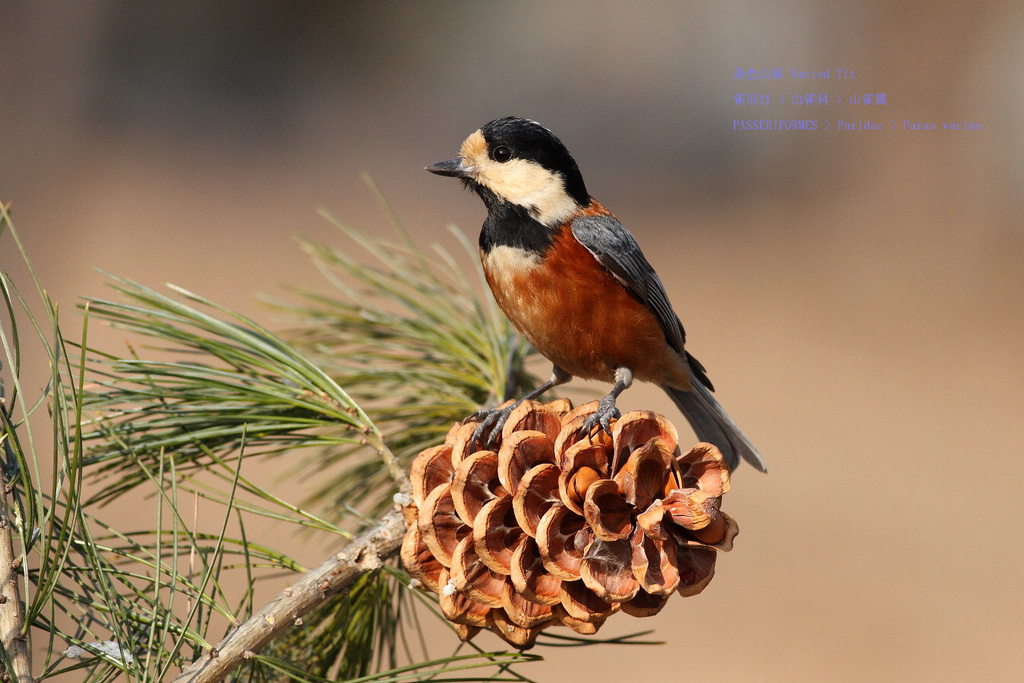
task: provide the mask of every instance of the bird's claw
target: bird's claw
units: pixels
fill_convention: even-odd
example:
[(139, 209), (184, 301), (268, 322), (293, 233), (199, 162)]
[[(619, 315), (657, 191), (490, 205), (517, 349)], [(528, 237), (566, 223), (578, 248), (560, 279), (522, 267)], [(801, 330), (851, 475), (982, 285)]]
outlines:
[(483, 420), (496, 411), (493, 409), (482, 409), (476, 411), (463, 419), (460, 423), (465, 424), (472, 422), (478, 422)]
[(597, 410), (588, 417), (583, 424), (583, 433), (589, 436), (599, 429), (609, 436), (611, 436), (611, 420), (620, 418), (620, 412), (616, 407), (614, 398), (610, 396), (606, 396), (600, 400)]
[(477, 411), (464, 420), (464, 423), (480, 420), (470, 439), (469, 444), (473, 450), (484, 450), (491, 449), (501, 432), (504, 425), (516, 404), (512, 404), (503, 408)]

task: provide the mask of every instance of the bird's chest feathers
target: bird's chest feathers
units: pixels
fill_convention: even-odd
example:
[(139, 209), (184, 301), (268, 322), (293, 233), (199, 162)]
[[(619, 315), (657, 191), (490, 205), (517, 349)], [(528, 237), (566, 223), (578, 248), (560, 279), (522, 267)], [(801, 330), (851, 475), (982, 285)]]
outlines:
[(524, 322), (532, 320), (546, 308), (546, 297), (542, 292), (548, 288), (544, 282), (544, 269), (541, 255), (535, 252), (512, 246), (500, 245), (492, 248), (481, 256), (487, 281), (499, 306), (516, 326), (522, 331)]
[[(496, 246), (481, 254), (487, 280), (499, 306), (510, 320), (540, 353), (575, 376), (610, 379), (614, 370), (615, 349), (629, 341), (641, 307), (571, 234), (566, 233), (543, 256), (538, 252), (505, 245)], [(660, 330), (654, 329), (653, 334), (663, 342)]]
[(538, 351), (557, 364), (561, 360), (551, 355), (561, 347), (558, 341), (559, 327), (568, 312), (563, 289), (553, 275), (548, 262), (538, 253), (514, 247), (501, 245), (493, 248), (482, 256), (487, 281), (499, 306), (513, 324)]

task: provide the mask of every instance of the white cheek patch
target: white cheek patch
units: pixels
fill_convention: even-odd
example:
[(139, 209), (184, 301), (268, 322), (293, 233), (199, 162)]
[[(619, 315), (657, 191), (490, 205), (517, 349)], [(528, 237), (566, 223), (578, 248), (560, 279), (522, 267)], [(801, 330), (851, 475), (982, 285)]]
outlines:
[(474, 158), (469, 160), (475, 170), (476, 180), (496, 194), (509, 202), (526, 208), (537, 221), (548, 226), (555, 226), (567, 219), (578, 209), (576, 201), (566, 192), (563, 178), (532, 161), (523, 159), (514, 159), (505, 163), (498, 163), (486, 158)]

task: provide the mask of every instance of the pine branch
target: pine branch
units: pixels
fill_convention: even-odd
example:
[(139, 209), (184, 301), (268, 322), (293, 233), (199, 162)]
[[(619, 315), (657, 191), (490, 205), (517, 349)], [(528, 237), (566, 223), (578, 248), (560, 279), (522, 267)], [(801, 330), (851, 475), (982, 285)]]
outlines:
[[(87, 301), (79, 357), (72, 368), (55, 311), (14, 233), (46, 315), (37, 317), (0, 268), (6, 317), (0, 323), (5, 365), (0, 381), (11, 388), (4, 418), (0, 521), (0, 660), (13, 681), (32, 677), (28, 636), (41, 637), (47, 655), (35, 674), (47, 679), (74, 671), (88, 681), (162, 680), (185, 663), (181, 680), (286, 676), (297, 681), (321, 681), (339, 671), (368, 680), (452, 679), (452, 672), (491, 666), (494, 680), (523, 680), (508, 667), (536, 656), (477, 651), (471, 655), (416, 659), (402, 630), (421, 626), (404, 620), (401, 605), (422, 598), (402, 581), (403, 571), (385, 563), (397, 553), (405, 527), (400, 514), (388, 511), (395, 490), (408, 493), (407, 465), (415, 453), (439, 439), (454, 419), (535, 381), (523, 368), (530, 351), (485, 295), (482, 279), (473, 283), (445, 251), (430, 260), (407, 239), (394, 246), (339, 225), (341, 231), (368, 254), (374, 265), (365, 265), (347, 252), (305, 244), (336, 290), (334, 298), (305, 294), (298, 306), (282, 305), (297, 327), (280, 335), (201, 296), (177, 288), (169, 295), (113, 277), (120, 301)], [(251, 516), (276, 520), (337, 541), (377, 523), (253, 615), (260, 577), (299, 570), (300, 564), (275, 548), (273, 540), (252, 537)], [(254, 482), (247, 464), (260, 455), (301, 459), (302, 450), (316, 490), (303, 507)], [(107, 523), (95, 512), (102, 503), (130, 491), (155, 504), (156, 528), (126, 528), (126, 520)], [(50, 363), (50, 380), (40, 396), (27, 397), (19, 380), (24, 331), (34, 332)], [(150, 340), (152, 348), (132, 346), (124, 357), (88, 348), (85, 336), (91, 318)], [(221, 512), (219, 531), (203, 532), (188, 518), (186, 501), (201, 499)], [(315, 669), (303, 669), (305, 649), (327, 640)], [(87, 475), (105, 486), (87, 501), (81, 483)], [(31, 422), (42, 422), (53, 443), (35, 439)], [(211, 648), (224, 621), (241, 624)], [(51, 448), (53, 460), (40, 467), (42, 450)], [(360, 590), (386, 576), (387, 587)], [(242, 597), (229, 596), (232, 585), (245, 587)], [(10, 226), (4, 209), (0, 232)], [(474, 264), (474, 250), (461, 240)]]
[[(24, 557), (16, 553), (14, 543), (16, 520), (12, 518), (12, 510), (18, 510), (9, 469), (18, 461), (12, 442), (15, 436), (15, 429), (3, 390), (3, 386), (0, 382), (0, 446), (4, 456), (0, 461), (5, 465), (0, 472), (0, 582), (0, 643), (6, 675), (22, 683), (32, 682), (30, 647), (28, 639), (24, 608), (18, 584), (19, 570), (23, 569)], [(0, 288), (12, 329), (13, 339), (9, 341), (0, 325), (0, 339), (9, 363), (13, 361), (15, 373), (20, 367), (21, 355), (15, 315), (15, 302), (20, 298), (9, 284), (5, 271), (0, 278)], [(10, 223), (7, 205), (0, 203), (0, 237), (9, 228), (19, 252), (24, 253), (23, 245)], [(0, 369), (4, 365), (0, 359)]]
[[(23, 562), (15, 553), (12, 534), (14, 523), (10, 515), (10, 494), (9, 483), (6, 475), (1, 475), (0, 482), (4, 490), (0, 492), (0, 644), (7, 656), (10, 669), (8, 674), (20, 683), (31, 683), (32, 679), (31, 659), (28, 639), (25, 630), (25, 615), (18, 585), (18, 570)], [(4, 399), (0, 395), (0, 417), (3, 421), (5, 436), (8, 435), (9, 417)], [(6, 448), (8, 444), (4, 438), (1, 445)]]
[(262, 647), (295, 625), (298, 620), (319, 606), (329, 597), (347, 588), (362, 574), (379, 569), (384, 561), (394, 555), (400, 547), (405, 530), (405, 523), (400, 512), (394, 511), (384, 517), (377, 525), (348, 545), (345, 549), (306, 574), (298, 583), (286, 589), (244, 623), (232, 631), (208, 653), (184, 669), (176, 679), (176, 683), (220, 681), (246, 660), (254, 658)]

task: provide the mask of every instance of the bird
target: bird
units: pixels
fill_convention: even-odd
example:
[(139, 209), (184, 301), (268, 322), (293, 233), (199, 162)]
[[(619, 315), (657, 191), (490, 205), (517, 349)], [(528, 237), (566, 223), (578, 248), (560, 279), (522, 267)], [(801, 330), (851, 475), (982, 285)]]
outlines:
[(489, 430), (491, 444), (514, 407), (576, 377), (607, 382), (614, 386), (583, 425), (588, 434), (599, 428), (609, 433), (611, 421), (620, 417), (615, 401), (636, 380), (655, 383), (664, 390), (687, 419), (699, 440), (716, 445), (732, 470), (741, 458), (762, 472), (768, 471), (763, 457), (711, 394), (714, 389), (703, 365), (685, 349), (685, 332), (661, 281), (633, 236), (607, 208), (589, 194), (579, 167), (561, 140), (541, 124), (527, 118), (503, 117), (491, 121), (466, 137), (456, 158), (426, 166), (427, 172), (459, 179), (482, 200), (488, 212), (479, 236), (479, 252), (486, 280), (500, 309), (531, 345), (554, 365), (550, 379), (504, 408), (477, 413), (484, 417), (473, 438)]

